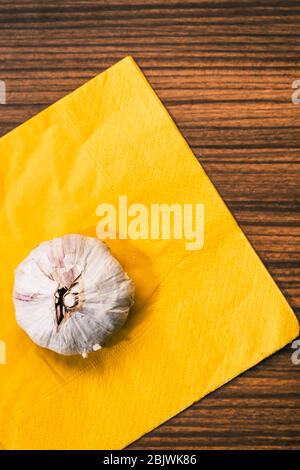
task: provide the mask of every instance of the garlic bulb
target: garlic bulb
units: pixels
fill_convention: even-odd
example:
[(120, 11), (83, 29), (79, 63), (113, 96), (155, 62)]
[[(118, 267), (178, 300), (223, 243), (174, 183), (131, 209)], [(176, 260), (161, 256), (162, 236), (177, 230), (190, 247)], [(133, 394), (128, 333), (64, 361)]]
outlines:
[(34, 342), (39, 345), (65, 355), (81, 354), (86, 358), (89, 352), (99, 350), (110, 336), (124, 324), (133, 301), (134, 290), (132, 282), (104, 243), (96, 239), (79, 235), (66, 235), (66, 236), (42, 243), (30, 253), (28, 257), (17, 267), (15, 274), (14, 299), (17, 322), (27, 333)]

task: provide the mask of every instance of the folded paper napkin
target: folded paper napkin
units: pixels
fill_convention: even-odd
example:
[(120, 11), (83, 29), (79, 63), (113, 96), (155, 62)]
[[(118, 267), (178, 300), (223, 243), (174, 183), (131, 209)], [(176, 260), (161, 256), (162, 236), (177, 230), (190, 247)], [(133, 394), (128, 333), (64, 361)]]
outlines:
[[(245, 237), (175, 125), (132, 58), (128, 57), (8, 134), (0, 140), (1, 175), (0, 198), (0, 279), (1, 345), (6, 344), (6, 365), (0, 364), (1, 383), (0, 396), (0, 446), (4, 449), (117, 449), (122, 448), (287, 344), (297, 336), (299, 331), (297, 319)], [(79, 357), (66, 357), (36, 346), (16, 324), (12, 299), (14, 269), (39, 242), (70, 233), (96, 236), (97, 217), (96, 210), (100, 203), (119, 204), (119, 195), (127, 196), (129, 205), (137, 202), (148, 207), (153, 203), (205, 205), (205, 241), (202, 249), (188, 250), (184, 239), (123, 239), (106, 241), (113, 253), (134, 281), (136, 288), (136, 301), (127, 323), (106, 348), (83, 359)]]

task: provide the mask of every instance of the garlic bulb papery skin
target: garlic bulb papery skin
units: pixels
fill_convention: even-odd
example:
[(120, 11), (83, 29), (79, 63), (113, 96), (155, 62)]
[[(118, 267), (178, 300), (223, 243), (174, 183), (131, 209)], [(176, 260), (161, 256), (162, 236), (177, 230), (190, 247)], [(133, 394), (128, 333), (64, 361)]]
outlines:
[(108, 247), (98, 239), (79, 235), (68, 235), (39, 244), (18, 267), (15, 272), (14, 300), (17, 322), (36, 344), (64, 355), (72, 355), (81, 354), (86, 358), (89, 352), (99, 350), (113, 333), (123, 326), (128, 316), (129, 310), (133, 303), (134, 289), (132, 282), (119, 263), (112, 255)]

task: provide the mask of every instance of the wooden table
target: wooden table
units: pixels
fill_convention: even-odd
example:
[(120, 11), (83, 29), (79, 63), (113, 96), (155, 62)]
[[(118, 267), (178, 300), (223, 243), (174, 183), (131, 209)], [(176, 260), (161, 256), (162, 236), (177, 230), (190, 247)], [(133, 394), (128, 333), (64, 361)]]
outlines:
[[(57, 0), (36, 2), (31, 0), (9, 1), (0, 0), (0, 79), (5, 80), (7, 88), (7, 106), (0, 106), (0, 131), (2, 135), (126, 55), (132, 54), (171, 114), (224, 199), (298, 315), (300, 315), (300, 106), (291, 102), (292, 83), (300, 78), (300, 1), (217, 1), (95, 1)], [(300, 448), (300, 367), (291, 363), (292, 348), (288, 347), (204, 399), (135, 443), (130, 449), (167, 449)]]

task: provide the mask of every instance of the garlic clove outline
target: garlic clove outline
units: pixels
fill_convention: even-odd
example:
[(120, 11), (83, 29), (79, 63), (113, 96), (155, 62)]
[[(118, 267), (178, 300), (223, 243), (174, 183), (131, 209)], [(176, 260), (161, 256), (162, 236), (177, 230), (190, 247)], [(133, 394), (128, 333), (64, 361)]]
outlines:
[(81, 354), (87, 357), (88, 353), (101, 349), (111, 335), (115, 333), (125, 323), (134, 300), (134, 289), (133, 282), (124, 271), (119, 262), (115, 259), (106, 245), (98, 239), (79, 235), (68, 235), (39, 244), (17, 268), (15, 274), (14, 299), (17, 322), (27, 333), (36, 344), (62, 354), (68, 355)]

